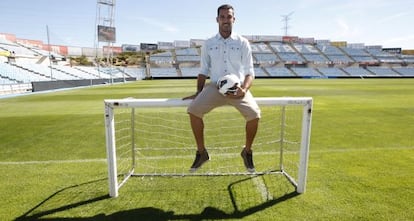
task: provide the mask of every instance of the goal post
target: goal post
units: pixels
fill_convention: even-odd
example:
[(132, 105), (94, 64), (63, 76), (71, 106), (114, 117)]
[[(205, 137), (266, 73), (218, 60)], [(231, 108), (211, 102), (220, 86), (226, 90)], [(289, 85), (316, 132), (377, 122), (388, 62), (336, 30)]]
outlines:
[(191, 100), (171, 99), (137, 99), (133, 98), (104, 100), (105, 110), (106, 147), (108, 167), (109, 195), (117, 198), (120, 188), (133, 176), (206, 176), (247, 175), (282, 174), (296, 189), (297, 193), (304, 193), (306, 189), (306, 184), (311, 128), (313, 99), (309, 97), (269, 97), (267, 98), (255, 98), (262, 111), (262, 116), (253, 146), (256, 173), (248, 173), (245, 169), (240, 155), (245, 137), (245, 120), (234, 107), (226, 106), (217, 108), (204, 116), (205, 128), (205, 141), (211, 160), (195, 172), (189, 172), (190, 167), (195, 155), (196, 147), (186, 109)]

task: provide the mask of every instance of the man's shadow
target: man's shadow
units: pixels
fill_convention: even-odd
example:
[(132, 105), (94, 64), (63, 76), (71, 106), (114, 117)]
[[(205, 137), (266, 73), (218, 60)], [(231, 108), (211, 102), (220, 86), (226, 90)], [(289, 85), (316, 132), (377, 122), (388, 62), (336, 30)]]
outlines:
[[(64, 205), (60, 205), (46, 209), (40, 209), (56, 197), (65, 192), (79, 192), (75, 190), (89, 185), (96, 186), (101, 186), (106, 179), (100, 179), (64, 188), (54, 193), (19, 217), (15, 219), (16, 221), (35, 220), (71, 220), (75, 221), (80, 220), (135, 220), (138, 218), (141, 220), (195, 220), (201, 220), (208, 219), (212, 220), (219, 219), (239, 219), (254, 214), (288, 200), (299, 195), (295, 190), (288, 192), (266, 199), (262, 202), (243, 208), (238, 203), (238, 187), (246, 182), (250, 182), (254, 179), (259, 179), (260, 183), (263, 178), (262, 175), (255, 175), (230, 183), (227, 188), (233, 209), (233, 212), (227, 213), (217, 208), (209, 206), (204, 208), (202, 212), (198, 214), (177, 214), (173, 211), (166, 211), (161, 208), (147, 207), (138, 208), (116, 212), (108, 215), (101, 213), (91, 217), (74, 217), (68, 218), (64, 217), (50, 218), (46, 217), (64, 211), (80, 207), (104, 200), (111, 200), (107, 194), (77, 201)], [(261, 190), (266, 192), (266, 184), (262, 185)]]

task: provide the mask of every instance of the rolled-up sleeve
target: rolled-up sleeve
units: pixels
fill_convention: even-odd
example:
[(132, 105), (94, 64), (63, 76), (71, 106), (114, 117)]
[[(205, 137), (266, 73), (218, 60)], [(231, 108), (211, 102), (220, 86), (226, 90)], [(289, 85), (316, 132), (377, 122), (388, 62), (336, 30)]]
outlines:
[(200, 74), (207, 76), (209, 75), (211, 62), (207, 51), (208, 45), (208, 41), (206, 41), (202, 47), (201, 49), (200, 64)]
[(246, 77), (246, 75), (250, 75), (254, 78), (255, 77), (253, 61), (252, 54), (252, 50), (250, 45), (248, 41), (246, 40), (244, 41), (243, 42), (243, 51), (242, 60), (243, 70)]

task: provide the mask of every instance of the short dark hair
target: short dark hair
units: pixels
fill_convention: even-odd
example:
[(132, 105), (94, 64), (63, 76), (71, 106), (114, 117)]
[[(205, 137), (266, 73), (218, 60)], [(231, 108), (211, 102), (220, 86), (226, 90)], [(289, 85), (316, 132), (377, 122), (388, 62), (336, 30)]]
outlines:
[(232, 9), (234, 12), (234, 9), (232, 5), (228, 4), (225, 4), (221, 5), (219, 8), (218, 6), (217, 12), (217, 16), (219, 16), (219, 13), (221, 9)]

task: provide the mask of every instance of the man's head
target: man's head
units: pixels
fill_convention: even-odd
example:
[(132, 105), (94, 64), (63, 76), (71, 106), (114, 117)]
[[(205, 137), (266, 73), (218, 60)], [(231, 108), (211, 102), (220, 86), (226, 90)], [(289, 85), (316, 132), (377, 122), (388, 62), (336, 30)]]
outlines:
[(220, 6), (217, 11), (217, 17), (216, 19), (219, 25), (219, 31), (222, 37), (225, 38), (229, 37), (231, 35), (232, 29), (233, 24), (235, 20), (234, 14), (234, 10), (232, 6), (227, 4)]

